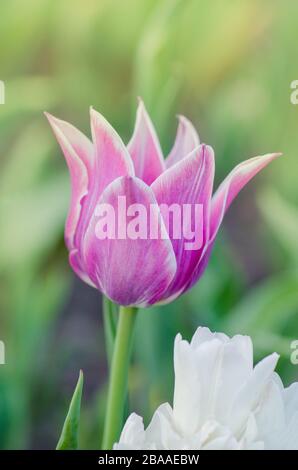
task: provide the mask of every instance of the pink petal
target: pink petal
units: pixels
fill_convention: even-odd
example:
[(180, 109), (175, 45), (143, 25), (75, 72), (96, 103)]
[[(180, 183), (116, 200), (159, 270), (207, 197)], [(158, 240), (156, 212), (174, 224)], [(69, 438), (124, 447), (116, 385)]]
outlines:
[[(102, 204), (109, 204), (114, 209), (116, 216), (116, 223), (120, 216), (118, 208), (118, 196), (126, 196), (126, 207), (136, 204), (142, 204), (148, 213), (150, 205), (157, 219), (161, 236), (156, 239), (150, 239), (150, 233), (144, 238), (132, 239), (128, 237), (119, 238), (117, 231), (114, 239), (110, 236), (99, 240), (97, 229), (98, 218), (94, 213), (84, 241), (83, 255), (85, 269), (94, 284), (111, 299), (121, 305), (140, 305), (144, 306), (155, 303), (161, 297), (175, 275), (176, 269), (176, 261), (172, 246), (167, 234), (152, 189), (136, 177), (123, 177), (117, 179), (107, 187), (98, 202), (98, 207)], [(124, 224), (119, 221), (119, 226), (122, 230), (125, 225), (131, 221), (131, 217), (127, 216)], [(149, 219), (145, 219), (146, 231), (149, 226)]]
[(210, 228), (210, 238), (200, 259), (189, 282), (186, 286), (184, 290), (185, 291), (192, 287), (202, 275), (207, 267), (208, 263), (219, 227), (228, 208), (234, 199), (244, 186), (262, 169), (273, 160), (282, 154), (278, 153), (273, 153), (255, 157), (241, 163), (233, 169), (231, 173), (226, 178), (219, 187), (212, 199), (211, 207)]
[(171, 300), (178, 295), (190, 278), (209, 238), (209, 227), (210, 207), (214, 173), (214, 154), (212, 148), (202, 144), (198, 149), (194, 150), (191, 154), (164, 172), (151, 186), (153, 190), (159, 205), (164, 204), (171, 206), (171, 204), (177, 204), (182, 208), (184, 204), (198, 205), (202, 205), (203, 209), (202, 217), (199, 228), (202, 232), (202, 238), (200, 247), (187, 251), (185, 243), (189, 241), (182, 234), (182, 239), (175, 239), (171, 230), (169, 235), (173, 245), (177, 263), (177, 271), (174, 279), (164, 296)]
[(95, 183), (97, 195), (100, 195), (103, 191), (112, 181), (118, 177), (126, 175), (134, 176), (135, 173), (132, 160), (122, 140), (115, 130), (101, 114), (91, 108), (90, 112), (92, 137), (95, 149)]
[(140, 99), (137, 113), (135, 127), (133, 135), (127, 147), (133, 161), (135, 169), (135, 174), (141, 179), (149, 185), (164, 171), (165, 165), (162, 152), (157, 135), (152, 122), (145, 108), (144, 104)]
[(225, 213), (235, 198), (241, 190), (255, 175), (277, 157), (281, 155), (281, 153), (272, 153), (261, 156), (258, 156), (245, 161), (236, 166), (221, 184), (212, 198), (211, 213), (210, 240), (213, 240), (216, 235)]
[(186, 156), (197, 147), (199, 146), (200, 142), (199, 137), (196, 130), (192, 124), (188, 119), (183, 116), (179, 116), (179, 123), (176, 136), (175, 142), (173, 147), (171, 151), (166, 160), (166, 167), (168, 168), (179, 161)]
[(87, 192), (89, 179), (92, 172), (94, 155), (92, 144), (89, 139), (72, 125), (64, 121), (60, 120), (49, 114), (45, 113), (48, 119), (59, 144), (64, 154), (69, 170), (71, 178), (71, 200), (70, 207), (66, 223), (65, 234), (66, 243), (69, 249), (74, 248), (74, 236), (81, 210), (81, 201), (83, 197)]
[(69, 262), (73, 270), (82, 281), (93, 287), (97, 287), (96, 286), (91, 280), (88, 275), (84, 270), (84, 267), (82, 266), (81, 259), (79, 252), (79, 250), (75, 248), (75, 249), (71, 250), (69, 254)]
[(89, 187), (88, 195), (82, 201), (82, 209), (80, 218), (78, 223), (75, 241), (76, 245), (80, 250), (80, 245), (91, 218), (94, 212), (95, 207), (100, 196), (108, 185), (114, 180), (121, 176), (134, 175), (134, 170), (131, 158), (123, 142), (118, 134), (103, 116), (91, 108), (90, 110), (91, 124), (91, 128), (94, 146), (95, 157), (93, 175)]

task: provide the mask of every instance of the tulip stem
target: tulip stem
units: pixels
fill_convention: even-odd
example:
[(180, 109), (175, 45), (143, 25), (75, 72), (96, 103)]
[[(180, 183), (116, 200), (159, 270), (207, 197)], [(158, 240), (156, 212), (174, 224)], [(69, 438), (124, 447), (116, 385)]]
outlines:
[(110, 372), (110, 379), (107, 405), (102, 448), (106, 450), (112, 448), (113, 444), (119, 440), (121, 429), (123, 424), (125, 403), (127, 396), (128, 374), (130, 361), (134, 328), (137, 309), (130, 307), (120, 307), (119, 312), (119, 317)]

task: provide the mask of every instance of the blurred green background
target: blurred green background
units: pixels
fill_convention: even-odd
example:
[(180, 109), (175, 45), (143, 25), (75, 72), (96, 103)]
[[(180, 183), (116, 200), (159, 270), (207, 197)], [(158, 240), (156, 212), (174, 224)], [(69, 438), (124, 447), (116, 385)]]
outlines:
[(226, 217), (205, 275), (189, 293), (167, 307), (153, 308), (139, 314), (133, 362), (130, 379), (131, 409), (144, 415), (147, 422), (154, 408), (163, 401), (171, 401), (173, 380), (172, 361), (173, 339), (178, 330), (189, 339), (198, 325), (233, 334), (242, 332), (252, 335), (257, 359), (275, 350), (280, 353), (279, 371), (285, 384), (298, 379), (298, 367), (290, 363), (290, 342), (298, 337), (298, 181), (298, 107), (290, 103), (290, 83), (297, 78), (297, 33), (298, 3), (291, 0), (125, 0), (0, 0), (0, 79), (6, 83), (6, 102), (0, 109), (0, 336), (6, 347), (6, 365), (0, 365), (0, 448), (55, 448), (80, 367), (85, 371), (85, 383), (82, 410), (81, 443), (82, 448), (98, 448), (102, 431), (107, 382), (107, 369), (99, 294), (75, 278), (69, 267), (63, 239), (63, 228), (68, 206), (70, 186), (65, 162), (43, 115), (45, 110), (74, 124), (89, 135), (89, 105), (103, 113), (127, 142), (132, 132), (138, 95), (142, 96), (157, 128), (166, 155), (175, 136), (177, 113), (185, 114), (196, 124), (202, 141), (210, 143), (216, 152), (216, 184), (239, 162), (252, 156), (279, 150), (285, 155), (265, 170), (241, 193)]

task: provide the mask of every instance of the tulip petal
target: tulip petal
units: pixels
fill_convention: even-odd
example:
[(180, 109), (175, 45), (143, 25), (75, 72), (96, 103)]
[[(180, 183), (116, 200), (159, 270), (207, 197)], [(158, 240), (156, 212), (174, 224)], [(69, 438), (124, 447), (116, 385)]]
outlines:
[[(114, 210), (116, 223), (115, 236), (99, 237), (97, 230), (98, 219), (95, 213), (92, 218), (83, 245), (84, 271), (88, 272), (93, 283), (113, 301), (122, 305), (136, 305), (147, 306), (156, 302), (163, 294), (174, 277), (176, 270), (176, 261), (171, 242), (168, 237), (153, 191), (137, 177), (121, 177), (110, 184), (104, 192), (98, 202), (97, 209), (103, 204), (107, 204)], [(152, 216), (158, 223), (158, 227), (161, 236), (155, 239), (150, 238), (149, 226), (150, 218), (143, 219), (146, 233), (142, 233), (143, 238), (132, 238), (126, 235), (126, 229), (132, 218), (125, 215), (124, 225), (122, 220), (123, 213), (119, 208), (119, 197), (124, 197), (126, 208), (133, 207), (132, 204), (142, 205), (148, 215), (152, 210)], [(118, 228), (122, 231), (125, 225), (125, 234), (119, 235)]]
[(118, 177), (128, 175), (134, 176), (135, 172), (134, 173), (133, 163), (124, 143), (120, 137), (114, 129), (103, 116), (92, 108), (90, 110), (92, 136), (95, 149), (95, 169), (96, 181), (93, 182), (96, 187), (97, 200), (99, 196), (108, 185), (110, 183)]
[(212, 198), (210, 222), (210, 238), (200, 261), (195, 269), (192, 277), (184, 290), (185, 291), (192, 287), (197, 280), (201, 277), (207, 266), (219, 227), (227, 210), (235, 198), (241, 190), (254, 176), (274, 159), (281, 155), (281, 153), (272, 153), (252, 158), (243, 162), (236, 166), (221, 184)]
[(220, 185), (212, 199), (211, 209), (210, 240), (212, 241), (216, 235), (220, 225), (227, 210), (235, 198), (241, 190), (253, 177), (273, 160), (282, 154), (280, 153), (273, 153), (260, 156), (258, 156), (245, 161), (236, 166)]
[(74, 249), (74, 236), (81, 210), (81, 201), (88, 190), (88, 183), (92, 172), (93, 164), (93, 146), (90, 140), (76, 128), (67, 122), (60, 120), (45, 112), (51, 126), (64, 155), (69, 169), (71, 180), (71, 201), (65, 229), (65, 237), (66, 243), (69, 249)]
[(80, 252), (83, 238), (94, 212), (98, 199), (106, 187), (114, 180), (121, 176), (134, 175), (134, 170), (131, 158), (121, 138), (113, 128), (100, 113), (91, 108), (90, 111), (92, 136), (94, 144), (94, 150), (95, 154), (94, 163), (94, 171), (89, 186), (88, 194), (81, 202), (82, 208), (76, 232), (75, 243)]
[(199, 405), (201, 403), (200, 399), (202, 390), (202, 385), (200, 382), (200, 370), (196, 363), (196, 358), (190, 345), (187, 341), (183, 340), (180, 334), (175, 337), (174, 356), (175, 384), (174, 390), (173, 409), (173, 415), (176, 427), (181, 434), (192, 435), (197, 432), (200, 420), (200, 417), (203, 412)]
[(136, 177), (137, 176), (149, 185), (165, 170), (165, 164), (162, 152), (158, 138), (152, 122), (145, 108), (144, 104), (140, 99), (137, 113), (135, 127), (133, 135), (127, 147), (134, 164)]
[(76, 274), (82, 281), (95, 288), (96, 288), (96, 286), (91, 280), (88, 275), (84, 270), (83, 266), (82, 266), (80, 254), (78, 249), (74, 248), (76, 249), (71, 250), (69, 254), (69, 263), (73, 270)]
[[(185, 236), (184, 230), (188, 222), (182, 217), (183, 223), (181, 227), (181, 237), (175, 239), (173, 229), (175, 222), (169, 228), (169, 235), (173, 245), (177, 263), (177, 270), (176, 275), (164, 297), (169, 301), (176, 297), (189, 279), (200, 258), (205, 245), (209, 238), (209, 227), (210, 207), (214, 173), (214, 154), (212, 148), (205, 145), (201, 145), (190, 154), (179, 162), (164, 172), (151, 186), (153, 190), (159, 205), (165, 204), (169, 207), (173, 204), (178, 204), (183, 211), (183, 205), (191, 205), (193, 209), (196, 204), (202, 207), (202, 212), (196, 232), (201, 231), (201, 241), (200, 246), (193, 249), (186, 249), (186, 243), (190, 242)], [(194, 228), (193, 220), (190, 220), (192, 228)], [(192, 210), (192, 217), (194, 213)]]
[(190, 121), (186, 117), (179, 115), (179, 122), (175, 142), (173, 147), (165, 162), (167, 168), (172, 166), (186, 156), (196, 148), (199, 146), (200, 142), (199, 137), (194, 127)]

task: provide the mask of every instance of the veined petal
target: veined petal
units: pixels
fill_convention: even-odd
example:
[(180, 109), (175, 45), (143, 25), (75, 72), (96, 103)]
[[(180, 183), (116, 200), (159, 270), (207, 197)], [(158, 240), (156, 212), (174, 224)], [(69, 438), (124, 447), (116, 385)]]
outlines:
[[(180, 221), (175, 220), (175, 216), (171, 219), (173, 223), (166, 224), (169, 231), (169, 235), (173, 245), (177, 263), (177, 272), (175, 277), (165, 295), (167, 299), (173, 300), (174, 297), (179, 294), (191, 276), (209, 238), (209, 228), (210, 206), (214, 174), (214, 154), (212, 148), (205, 145), (201, 145), (185, 158), (165, 171), (151, 186), (153, 190), (163, 215), (163, 208), (166, 207), (171, 211), (171, 205), (175, 211), (175, 205), (180, 207)], [(184, 212), (187, 207), (191, 207), (190, 217), (184, 217)], [(194, 233), (194, 241), (185, 235), (188, 233)], [(200, 205), (202, 213), (196, 212)], [(194, 248), (190, 248), (190, 240)], [(180, 228), (180, 234), (177, 232)]]
[(118, 177), (127, 175), (134, 176), (135, 173), (132, 160), (122, 140), (118, 134), (103, 116), (92, 108), (90, 110), (92, 136), (95, 150), (95, 181), (97, 197), (99, 196), (108, 185), (110, 183)]
[(72, 125), (64, 121), (58, 119), (48, 113), (45, 113), (63, 152), (68, 166), (71, 178), (71, 202), (65, 229), (65, 237), (66, 243), (69, 249), (74, 249), (74, 236), (81, 210), (81, 201), (88, 190), (88, 184), (92, 173), (94, 153), (92, 143), (88, 138)]
[(165, 170), (165, 164), (162, 152), (158, 138), (152, 122), (145, 108), (143, 101), (140, 100), (138, 107), (134, 132), (132, 137), (127, 147), (134, 164), (136, 177), (137, 176), (149, 185)]
[(202, 275), (207, 267), (208, 263), (219, 227), (227, 210), (235, 198), (244, 186), (262, 169), (274, 159), (281, 155), (281, 153), (272, 153), (261, 156), (255, 157), (241, 163), (237, 166), (232, 171), (221, 184), (212, 198), (211, 206), (210, 227), (210, 236), (209, 241), (201, 258), (189, 282), (185, 287), (184, 292), (192, 287)]
[(81, 245), (83, 238), (94, 212), (97, 203), (100, 196), (106, 187), (114, 180), (121, 176), (134, 175), (134, 170), (132, 161), (128, 152), (123, 142), (118, 134), (103, 116), (92, 108), (90, 110), (92, 136), (94, 144), (94, 168), (91, 181), (90, 180), (88, 195), (82, 201), (82, 208), (76, 232), (75, 243), (81, 253)]
[(179, 115), (179, 122), (175, 142), (173, 147), (165, 162), (167, 168), (171, 167), (171, 166), (179, 161), (199, 146), (200, 142), (199, 137), (196, 130), (190, 121), (186, 117)]
[[(163, 294), (174, 277), (176, 270), (176, 261), (171, 242), (168, 237), (153, 191), (137, 177), (120, 177), (107, 187), (98, 202), (97, 208), (112, 208), (111, 215), (115, 214), (114, 237), (111, 232), (105, 237), (98, 235), (98, 215), (94, 214), (83, 243), (83, 250), (84, 266), (92, 281), (113, 301), (122, 305), (136, 305), (145, 306), (155, 303)], [(133, 240), (129, 227), (130, 223), (139, 216), (139, 230), (137, 235)], [(154, 239), (150, 235), (150, 222), (153, 218), (156, 222), (160, 236)], [(129, 214), (124, 210), (129, 210)]]
[(281, 155), (281, 153), (273, 153), (260, 156), (258, 156), (245, 161), (236, 166), (221, 184), (212, 198), (211, 210), (210, 233), (210, 239), (213, 240), (216, 235), (225, 213), (235, 198), (244, 186), (261, 170), (277, 157)]

